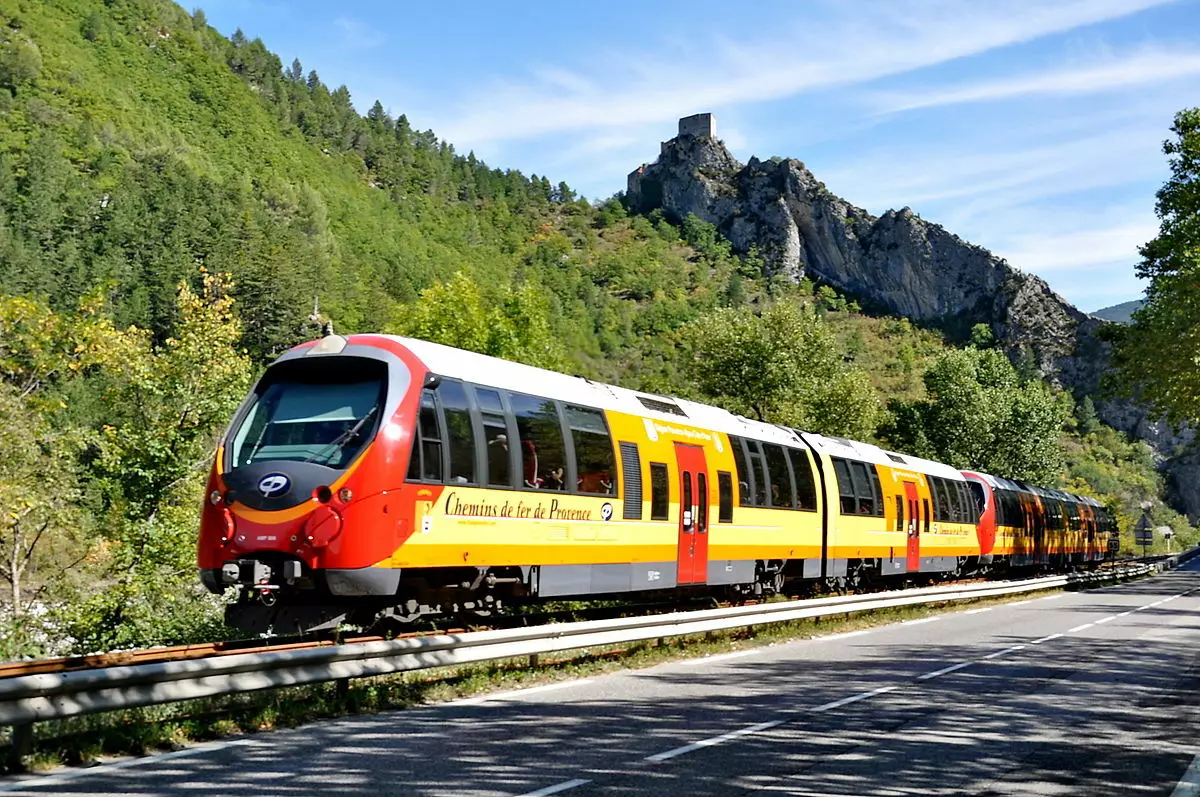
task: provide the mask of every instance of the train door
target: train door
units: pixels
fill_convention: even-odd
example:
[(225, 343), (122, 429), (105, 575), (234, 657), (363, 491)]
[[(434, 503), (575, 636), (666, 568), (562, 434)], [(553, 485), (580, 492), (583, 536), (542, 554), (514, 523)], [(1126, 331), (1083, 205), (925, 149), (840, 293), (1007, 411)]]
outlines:
[(907, 554), (906, 571), (910, 573), (919, 571), (920, 565), (920, 534), (921, 528), (920, 503), (915, 483), (910, 482), (903, 482), (907, 501)]
[(708, 524), (709, 516), (709, 488), (705, 455), (703, 449), (697, 446), (675, 443), (675, 448), (680, 484), (680, 519), (678, 549), (678, 573), (677, 580), (678, 584), (703, 583), (707, 580)]

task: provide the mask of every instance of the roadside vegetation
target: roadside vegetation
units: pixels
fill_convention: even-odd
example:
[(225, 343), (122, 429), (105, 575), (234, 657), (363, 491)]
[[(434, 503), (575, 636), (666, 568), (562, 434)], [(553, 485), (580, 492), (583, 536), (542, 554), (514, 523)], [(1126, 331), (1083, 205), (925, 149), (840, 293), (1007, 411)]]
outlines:
[[(1176, 546), (1195, 542), (1197, 532), (1162, 502), (1163, 487), (1148, 449), (1097, 423), (1093, 412), (1011, 364), (980, 328), (966, 348), (951, 348), (940, 333), (899, 318), (873, 318), (831, 287), (768, 277), (758, 256), (736, 257), (714, 227), (699, 220), (630, 215), (619, 197), (591, 201), (545, 176), (495, 169), (375, 103), (364, 117), (344, 87), (330, 88), (297, 61), (286, 63), (240, 31), (228, 38), (166, 0), (13, 0), (0, 15), (0, 659), (203, 641), (222, 637), (221, 601), (202, 592), (194, 575), (194, 545), (203, 484), (217, 436), (255, 375), (272, 357), (332, 324), (338, 332), (377, 331), (413, 335), (632, 387), (712, 402), (763, 420), (879, 442), (907, 452), (1094, 495), (1112, 506), (1127, 531), (1149, 500), (1155, 524), (1176, 528)], [(1196, 155), (1176, 152), (1185, 182)], [(1178, 212), (1164, 203), (1165, 225)]]

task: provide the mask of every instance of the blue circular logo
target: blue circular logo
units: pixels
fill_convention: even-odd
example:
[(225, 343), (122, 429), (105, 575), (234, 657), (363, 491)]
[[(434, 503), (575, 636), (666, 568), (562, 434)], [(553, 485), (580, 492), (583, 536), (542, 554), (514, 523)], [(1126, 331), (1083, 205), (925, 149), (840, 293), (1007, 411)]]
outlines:
[(271, 473), (262, 478), (258, 484), (258, 489), (264, 498), (271, 498), (280, 496), (288, 492), (290, 488), (290, 481), (289, 477), (281, 473)]

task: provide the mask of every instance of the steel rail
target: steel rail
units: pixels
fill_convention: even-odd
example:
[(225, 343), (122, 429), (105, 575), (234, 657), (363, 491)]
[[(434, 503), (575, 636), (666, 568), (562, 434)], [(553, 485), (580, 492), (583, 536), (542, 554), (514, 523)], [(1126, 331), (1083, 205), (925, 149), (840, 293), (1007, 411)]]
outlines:
[(694, 634), (870, 610), (994, 597), (1136, 577), (1164, 570), (1186, 560), (1177, 555), (1155, 564), (1123, 565), (1108, 571), (1045, 577), (1009, 582), (988, 582), (742, 606), (667, 614), (454, 634), (446, 634), (299, 649), (238, 653), (212, 658), (143, 663), (87, 670), (17, 676), (0, 680), (0, 723), (25, 731), (31, 723), (94, 713), (270, 689), (372, 676)]

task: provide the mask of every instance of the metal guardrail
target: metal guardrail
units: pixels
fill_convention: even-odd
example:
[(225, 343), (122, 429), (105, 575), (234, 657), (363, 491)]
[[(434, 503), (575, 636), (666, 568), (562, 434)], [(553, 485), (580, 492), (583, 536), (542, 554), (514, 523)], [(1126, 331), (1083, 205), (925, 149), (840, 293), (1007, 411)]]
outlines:
[(877, 609), (985, 598), (1137, 577), (1170, 568), (1185, 560), (1177, 556), (1173, 562), (1129, 565), (1082, 575), (1044, 577), (1012, 582), (993, 582), (815, 599), (566, 624), (348, 644), (331, 647), (229, 655), (216, 658), (117, 666), (94, 670), (19, 676), (0, 680), (0, 724), (15, 726), (14, 739), (28, 736), (31, 723), (94, 713), (260, 690), (374, 676), (432, 668), (715, 631)]

